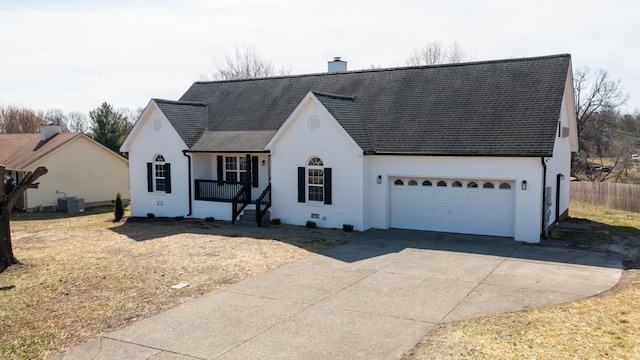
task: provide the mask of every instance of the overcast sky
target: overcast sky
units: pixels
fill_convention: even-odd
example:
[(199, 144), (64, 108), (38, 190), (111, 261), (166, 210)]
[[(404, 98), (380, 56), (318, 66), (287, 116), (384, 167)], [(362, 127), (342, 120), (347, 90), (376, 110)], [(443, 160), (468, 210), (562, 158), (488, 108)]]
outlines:
[(640, 2), (625, 0), (447, 1), (439, 0), (349, 1), (281, 0), (277, 1), (137, 0), (94, 1), (72, 0), (0, 0), (0, 105), (17, 105), (39, 110), (55, 108), (86, 113), (106, 101), (116, 108), (134, 109), (145, 106), (151, 98), (178, 99), (201, 74), (214, 71), (216, 58), (219, 62), (239, 44), (255, 46), (257, 53), (274, 63), (289, 66), (294, 74), (324, 72), (331, 57), (340, 56), (348, 62), (348, 70), (403, 66), (411, 51), (429, 41), (439, 41), (447, 46), (456, 41), (473, 61), (571, 53), (574, 68), (606, 69), (613, 80), (619, 79), (629, 98), (625, 112), (640, 111), (640, 49), (638, 45)]

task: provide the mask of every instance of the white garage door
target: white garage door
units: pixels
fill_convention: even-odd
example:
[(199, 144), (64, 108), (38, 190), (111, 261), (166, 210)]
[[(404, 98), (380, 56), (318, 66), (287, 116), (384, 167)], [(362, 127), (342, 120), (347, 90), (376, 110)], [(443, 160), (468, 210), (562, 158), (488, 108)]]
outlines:
[(390, 177), (391, 192), (390, 212), (392, 228), (412, 229), (435, 231), (513, 237), (514, 235), (514, 219), (515, 195), (514, 182), (507, 180), (484, 180)]

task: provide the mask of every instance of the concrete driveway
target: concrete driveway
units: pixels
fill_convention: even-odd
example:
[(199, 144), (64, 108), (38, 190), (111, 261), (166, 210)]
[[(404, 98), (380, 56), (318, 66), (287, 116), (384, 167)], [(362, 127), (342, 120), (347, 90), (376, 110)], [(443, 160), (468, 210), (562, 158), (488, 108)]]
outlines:
[(205, 296), (72, 349), (57, 359), (397, 359), (439, 323), (572, 301), (603, 292), (617, 283), (621, 274), (622, 257), (618, 255), (529, 245), (502, 238), (399, 230), (371, 230), (352, 238), (349, 243), (309, 257), (214, 293)]

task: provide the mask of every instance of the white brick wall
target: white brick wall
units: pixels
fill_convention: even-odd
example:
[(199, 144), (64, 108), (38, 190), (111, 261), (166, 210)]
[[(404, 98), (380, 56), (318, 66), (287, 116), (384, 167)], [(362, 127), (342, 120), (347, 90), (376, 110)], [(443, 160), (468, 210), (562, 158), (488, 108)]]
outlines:
[[(271, 210), (271, 218), (279, 218), (286, 223), (304, 225), (307, 220), (315, 221), (319, 227), (341, 228), (343, 224), (352, 224), (356, 230), (363, 230), (363, 156), (356, 153), (362, 152), (339, 124), (314, 97), (308, 95), (272, 146), (272, 172), (273, 206)], [(326, 167), (332, 168), (332, 205), (304, 203), (298, 203), (297, 167), (306, 167), (308, 160), (315, 156), (319, 157)], [(314, 131), (310, 129), (308, 122), (313, 115), (320, 120), (320, 127)], [(319, 214), (320, 219), (312, 219), (310, 214)]]
[[(550, 209), (550, 214), (547, 226), (553, 223), (556, 218), (556, 184), (557, 174), (563, 174), (565, 179), (561, 181), (560, 190), (560, 202), (559, 211), (560, 215), (569, 208), (569, 188), (571, 168), (571, 150), (570, 137), (560, 137), (556, 134), (553, 154), (555, 155), (547, 160), (547, 173), (546, 186), (552, 188), (551, 197), (552, 203)], [(570, 127), (568, 116), (573, 116), (573, 114), (568, 108), (568, 99), (572, 96), (570, 79), (568, 77), (567, 83), (563, 97), (560, 114), (560, 127)]]
[[(188, 187), (188, 159), (181, 153), (188, 148), (170, 123), (154, 103), (150, 103), (140, 119), (136, 125), (138, 128), (130, 144), (129, 154), (131, 199), (131, 216), (146, 216), (149, 212), (158, 216), (186, 216), (189, 210), (188, 205), (189, 198)], [(153, 162), (155, 154), (160, 154), (164, 156), (166, 162), (171, 164), (171, 177), (172, 193), (148, 193), (147, 188), (147, 162)], [(155, 130), (153, 123), (157, 120), (163, 124), (159, 132)]]

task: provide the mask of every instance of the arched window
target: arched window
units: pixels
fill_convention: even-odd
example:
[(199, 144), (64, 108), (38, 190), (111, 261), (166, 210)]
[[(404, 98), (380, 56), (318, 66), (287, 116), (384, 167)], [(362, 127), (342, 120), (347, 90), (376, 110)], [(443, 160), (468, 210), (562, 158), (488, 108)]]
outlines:
[(417, 186), (418, 184), (416, 180), (412, 179), (410, 181), (409, 179), (408, 185), (411, 186)]
[(324, 202), (324, 188), (325, 184), (324, 181), (324, 167), (323, 163), (321, 159), (317, 157), (314, 157), (309, 160), (307, 168), (308, 190), (308, 200), (315, 202)]
[(403, 180), (399, 179), (397, 179), (394, 181), (394, 185), (404, 185), (404, 184)]
[(147, 163), (148, 192), (160, 192), (171, 193), (171, 181), (170, 164), (166, 161), (164, 156), (160, 154), (156, 154), (153, 159), (153, 162)]
[(447, 185), (446, 181), (441, 180), (437, 182), (437, 186), (440, 187), (446, 187)]
[(499, 188), (502, 189), (511, 189), (511, 185), (508, 183), (504, 182), (500, 184)]
[(472, 181), (468, 183), (467, 186), (469, 188), (477, 188), (478, 186), (479, 185), (475, 182)]
[(455, 181), (452, 183), (452, 187), (456, 188), (460, 188), (462, 187), (462, 183), (459, 181)]
[(154, 160), (155, 178), (155, 191), (165, 191), (166, 179), (165, 158), (161, 155), (157, 155)]
[(422, 186), (432, 186), (432, 184), (430, 180), (424, 180), (422, 184)]
[(492, 189), (494, 188), (494, 184), (491, 182), (486, 182), (483, 184), (483, 188), (488, 189)]

